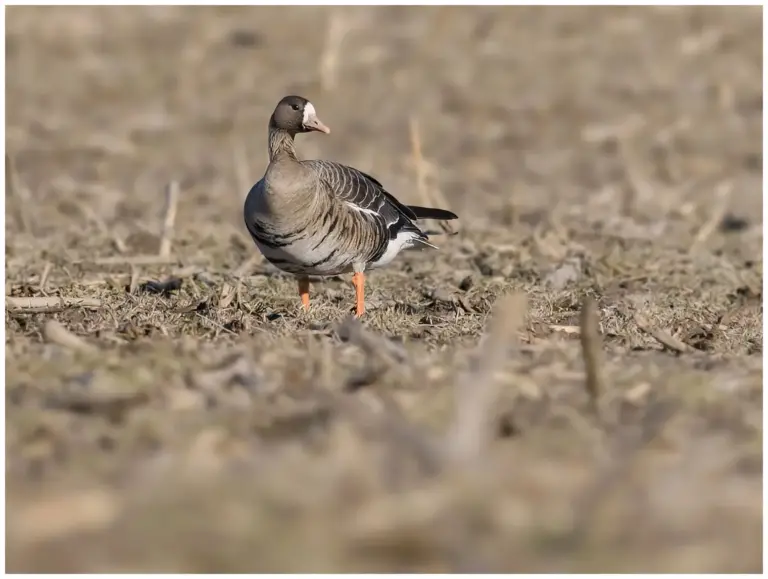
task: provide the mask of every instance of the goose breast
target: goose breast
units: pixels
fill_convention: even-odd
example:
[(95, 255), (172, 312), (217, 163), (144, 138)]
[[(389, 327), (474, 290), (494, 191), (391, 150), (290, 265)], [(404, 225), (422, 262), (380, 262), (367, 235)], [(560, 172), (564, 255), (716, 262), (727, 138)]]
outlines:
[[(262, 179), (253, 187), (246, 200), (245, 207), (245, 220), (247, 228), (259, 249), (267, 260), (281, 270), (298, 275), (337, 275), (351, 271), (353, 259), (337, 241), (340, 230), (355, 228), (345, 220), (342, 212), (332, 210), (317, 192), (306, 190), (300, 199), (285, 200), (281, 195), (270, 195), (269, 181)], [(317, 188), (321, 185), (316, 180), (311, 186)]]

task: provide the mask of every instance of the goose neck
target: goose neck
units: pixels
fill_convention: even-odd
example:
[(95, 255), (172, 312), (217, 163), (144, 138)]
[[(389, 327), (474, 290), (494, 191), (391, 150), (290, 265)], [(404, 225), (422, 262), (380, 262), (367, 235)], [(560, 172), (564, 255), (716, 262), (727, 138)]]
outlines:
[(278, 128), (270, 121), (268, 140), (268, 148), (270, 161), (287, 158), (296, 161), (297, 157), (294, 140), (294, 134), (287, 130)]

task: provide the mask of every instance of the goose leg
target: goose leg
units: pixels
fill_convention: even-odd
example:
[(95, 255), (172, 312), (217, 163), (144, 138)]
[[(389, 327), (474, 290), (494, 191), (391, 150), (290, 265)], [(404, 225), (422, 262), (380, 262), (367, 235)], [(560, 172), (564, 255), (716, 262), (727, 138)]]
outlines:
[(353, 284), (355, 288), (356, 298), (356, 310), (355, 317), (359, 318), (365, 312), (364, 299), (364, 290), (365, 278), (363, 272), (355, 272), (352, 279)]
[(298, 289), (301, 300), (305, 311), (309, 311), (310, 298), (309, 295), (309, 279), (305, 277), (298, 278)]

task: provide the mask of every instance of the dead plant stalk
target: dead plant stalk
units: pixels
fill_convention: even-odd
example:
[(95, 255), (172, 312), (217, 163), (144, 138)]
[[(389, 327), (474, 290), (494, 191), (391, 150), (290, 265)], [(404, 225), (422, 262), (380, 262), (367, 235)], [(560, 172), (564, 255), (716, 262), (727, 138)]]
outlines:
[(328, 21), (325, 40), (320, 60), (320, 80), (321, 88), (324, 92), (332, 90), (337, 86), (338, 66), (341, 46), (349, 27), (346, 18), (338, 9), (331, 11)]
[(585, 385), (593, 412), (598, 419), (602, 419), (602, 415), (600, 403), (600, 398), (605, 389), (605, 382), (602, 357), (602, 342), (599, 327), (599, 317), (595, 301), (590, 297), (586, 297), (583, 302), (581, 313), (581, 320), (580, 337), (586, 376)]
[(166, 189), (166, 199), (165, 214), (159, 251), (159, 255), (166, 257), (170, 256), (172, 246), (179, 194), (179, 185), (177, 181), (171, 181)]
[(455, 386), (456, 406), (456, 417), (451, 431), (448, 436), (450, 452), (455, 461), (461, 464), (473, 463), (481, 457), (493, 436), (494, 408), (497, 391), (497, 382), (494, 375), (502, 368), (512, 346), (518, 345), (517, 335), (518, 330), (523, 324), (526, 312), (526, 298), (524, 294), (512, 294), (501, 299), (497, 306), (488, 331), (477, 354), (472, 358), (470, 370), (458, 378)]
[[(427, 177), (430, 167), (430, 165), (423, 156), (420, 130), (418, 120), (414, 117), (409, 118), (409, 130), (413, 163), (416, 174), (417, 190), (424, 205), (428, 207), (433, 206), (448, 209), (449, 205), (440, 191), (436, 188), (430, 188), (427, 182)], [(439, 221), (438, 224), (445, 233), (449, 235), (453, 235), (454, 231), (445, 221)]]
[(40, 313), (58, 311), (64, 308), (74, 307), (93, 308), (100, 308), (102, 304), (101, 300), (94, 298), (79, 298), (58, 296), (40, 297), (16, 297), (6, 296), (6, 308), (12, 311), (18, 311), (30, 313)]

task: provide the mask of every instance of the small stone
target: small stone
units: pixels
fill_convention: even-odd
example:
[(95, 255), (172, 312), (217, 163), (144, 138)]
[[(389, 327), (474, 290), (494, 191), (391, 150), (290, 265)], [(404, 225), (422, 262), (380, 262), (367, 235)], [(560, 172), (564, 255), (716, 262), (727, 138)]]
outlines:
[(545, 278), (545, 283), (549, 284), (553, 289), (558, 290), (562, 289), (571, 283), (577, 282), (582, 276), (582, 270), (580, 260), (576, 258), (572, 258), (566, 260), (551, 271)]
[(474, 278), (470, 275), (465, 276), (460, 282), (458, 286), (461, 291), (468, 291), (474, 284)]
[(195, 410), (203, 408), (205, 402), (203, 394), (197, 391), (181, 388), (175, 388), (167, 392), (167, 402), (168, 408), (172, 411), (182, 411)]
[(627, 391), (624, 396), (625, 400), (633, 404), (638, 404), (642, 402), (647, 396), (651, 390), (651, 386), (647, 382), (643, 382), (636, 385)]
[(436, 301), (440, 302), (453, 303), (453, 298), (451, 292), (444, 288), (436, 288), (432, 293), (431, 297)]
[(230, 32), (228, 39), (231, 45), (240, 48), (258, 48), (264, 44), (264, 38), (257, 31), (244, 29), (237, 29)]
[(727, 233), (743, 231), (749, 227), (749, 223), (748, 219), (728, 213), (724, 216), (719, 225), (719, 229), (723, 232)]

